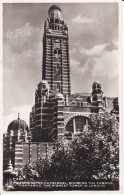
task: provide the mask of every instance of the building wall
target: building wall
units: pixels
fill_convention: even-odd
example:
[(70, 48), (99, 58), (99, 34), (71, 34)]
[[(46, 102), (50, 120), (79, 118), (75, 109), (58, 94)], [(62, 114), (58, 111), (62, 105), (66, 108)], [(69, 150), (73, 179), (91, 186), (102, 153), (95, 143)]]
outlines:
[(54, 143), (52, 142), (25, 142), (21, 143), (17, 142), (15, 145), (15, 169), (23, 168), (21, 167), (27, 163), (25, 162), (34, 162), (32, 161), (36, 162), (38, 159), (42, 159), (49, 158), (51, 156), (52, 156), (54, 149)]
[[(8, 164), (10, 159), (11, 159), (11, 162), (14, 168), (15, 165), (15, 155), (17, 151), (18, 155), (21, 151), (21, 143), (25, 142), (29, 142), (31, 139), (31, 133), (26, 131), (27, 130), (23, 131), (22, 129), (20, 129), (16, 131), (11, 130), (5, 134), (4, 133), (3, 142), (3, 168), (5, 169)], [(16, 152), (15, 146), (17, 142), (20, 147), (20, 148), (19, 152), (18, 149)]]

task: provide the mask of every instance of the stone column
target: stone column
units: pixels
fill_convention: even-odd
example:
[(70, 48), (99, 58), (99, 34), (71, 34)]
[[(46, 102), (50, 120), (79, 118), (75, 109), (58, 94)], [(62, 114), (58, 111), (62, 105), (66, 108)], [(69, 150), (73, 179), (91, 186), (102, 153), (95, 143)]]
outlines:
[(75, 135), (76, 133), (76, 129), (75, 118), (73, 118), (73, 129)]

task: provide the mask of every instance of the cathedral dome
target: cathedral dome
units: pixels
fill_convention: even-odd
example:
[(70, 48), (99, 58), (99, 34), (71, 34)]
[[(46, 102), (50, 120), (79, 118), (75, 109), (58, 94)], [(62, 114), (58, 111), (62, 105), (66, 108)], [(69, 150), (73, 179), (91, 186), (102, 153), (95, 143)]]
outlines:
[(19, 117), (19, 115), (17, 119), (12, 121), (9, 125), (7, 131), (10, 132), (10, 130), (17, 131), (20, 129), (24, 131), (24, 130), (28, 131), (28, 127), (27, 123), (23, 120), (22, 121)]
[(62, 11), (59, 6), (58, 6), (55, 4), (53, 4), (49, 9), (48, 13), (52, 12), (51, 11), (56, 9), (62, 12)]

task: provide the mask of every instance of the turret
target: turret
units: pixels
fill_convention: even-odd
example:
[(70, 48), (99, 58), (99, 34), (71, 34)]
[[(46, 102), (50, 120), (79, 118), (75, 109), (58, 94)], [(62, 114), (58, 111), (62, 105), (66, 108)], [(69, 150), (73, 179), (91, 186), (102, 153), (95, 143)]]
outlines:
[(98, 108), (98, 112), (103, 112), (103, 93), (101, 89), (101, 84), (97, 81), (95, 81), (92, 86), (92, 99), (91, 97), (92, 101), (93, 102), (91, 102), (93, 106), (97, 106)]
[(42, 104), (46, 102), (46, 101), (49, 96), (49, 86), (47, 81), (46, 80), (42, 80), (38, 85), (38, 90), (37, 88), (35, 95), (36, 93), (36, 100), (40, 101), (41, 99)]
[(20, 119), (20, 117), (18, 113), (18, 117), (17, 119), (12, 121), (8, 126), (7, 132), (4, 136), (3, 141), (3, 159), (4, 163), (3, 166), (5, 169), (8, 163), (9, 163), (9, 159), (11, 159), (12, 166), (15, 167), (15, 146), (17, 142), (20, 144), (23, 142), (29, 141), (28, 142), (31, 140), (31, 133), (26, 122), (24, 120)]
[(40, 128), (38, 127), (42, 128), (42, 110), (43, 106), (46, 102), (49, 96), (49, 86), (47, 81), (46, 80), (42, 80), (38, 85), (37, 89), (35, 93), (35, 123), (36, 127), (37, 127)]

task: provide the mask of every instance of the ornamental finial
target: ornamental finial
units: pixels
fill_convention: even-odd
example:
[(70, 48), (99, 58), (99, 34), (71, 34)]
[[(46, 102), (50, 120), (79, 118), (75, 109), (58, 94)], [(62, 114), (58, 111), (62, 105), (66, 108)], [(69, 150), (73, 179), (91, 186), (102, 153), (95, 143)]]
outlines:
[(18, 121), (20, 118), (20, 113), (18, 113)]

